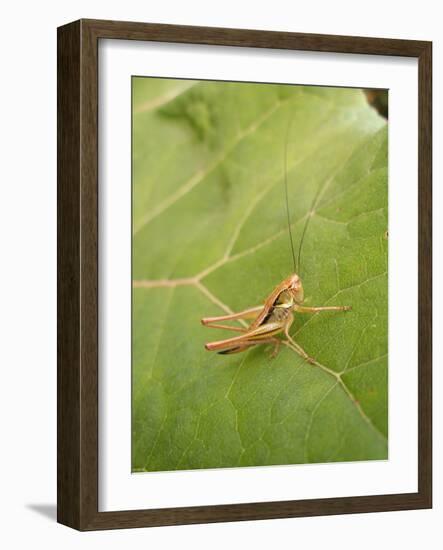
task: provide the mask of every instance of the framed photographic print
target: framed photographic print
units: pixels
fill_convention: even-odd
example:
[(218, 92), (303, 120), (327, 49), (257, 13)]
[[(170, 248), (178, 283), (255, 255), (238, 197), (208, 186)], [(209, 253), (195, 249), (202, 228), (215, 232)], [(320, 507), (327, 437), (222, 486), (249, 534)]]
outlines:
[(80, 20), (58, 29), (58, 521), (85, 530), (431, 508), (431, 134), (431, 42), (87, 20)]

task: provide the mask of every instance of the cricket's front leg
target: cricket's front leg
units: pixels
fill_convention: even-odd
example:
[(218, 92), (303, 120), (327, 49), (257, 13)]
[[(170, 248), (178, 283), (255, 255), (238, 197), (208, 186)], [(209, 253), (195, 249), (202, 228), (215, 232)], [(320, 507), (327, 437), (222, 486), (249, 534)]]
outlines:
[(291, 346), (291, 348), (308, 362), (311, 364), (315, 364), (315, 360), (306, 353), (303, 349), (289, 334), (289, 330), (293, 322), (294, 318), (292, 312), (288, 319), (284, 329), (284, 333)]
[(352, 309), (352, 306), (326, 306), (314, 307), (302, 306), (298, 304), (294, 304), (293, 309), (300, 313), (313, 313), (323, 311), (348, 311)]

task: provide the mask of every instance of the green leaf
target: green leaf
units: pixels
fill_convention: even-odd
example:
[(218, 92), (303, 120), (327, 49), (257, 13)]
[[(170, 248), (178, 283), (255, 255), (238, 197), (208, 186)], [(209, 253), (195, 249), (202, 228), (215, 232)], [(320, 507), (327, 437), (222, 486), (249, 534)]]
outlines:
[[(187, 81), (137, 78), (133, 80), (133, 464), (133, 471), (146, 471), (381, 459), (387, 459), (387, 123), (367, 103), (361, 90), (282, 85)], [(231, 336), (228, 332), (201, 326), (200, 318), (260, 305), (275, 286), (293, 271), (286, 219), (283, 181), (285, 142), (287, 146), (289, 202), (293, 236), (297, 248), (308, 215), (309, 219), (302, 250), (300, 271), (305, 291), (305, 305), (352, 305), (352, 311), (297, 315), (290, 334), (319, 364), (312, 366), (284, 344), (275, 359), (265, 345), (240, 354), (222, 355), (206, 352), (203, 343)], [(321, 192), (311, 214), (313, 198)]]

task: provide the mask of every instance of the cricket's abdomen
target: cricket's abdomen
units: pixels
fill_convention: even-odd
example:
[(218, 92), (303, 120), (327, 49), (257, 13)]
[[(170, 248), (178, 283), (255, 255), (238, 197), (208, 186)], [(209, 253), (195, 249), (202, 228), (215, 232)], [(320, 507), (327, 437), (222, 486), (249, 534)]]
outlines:
[(266, 323), (272, 322), (276, 322), (286, 324), (283, 322), (287, 321), (291, 313), (290, 309), (285, 307), (278, 307), (278, 306), (273, 308), (267, 317), (263, 320), (262, 325)]

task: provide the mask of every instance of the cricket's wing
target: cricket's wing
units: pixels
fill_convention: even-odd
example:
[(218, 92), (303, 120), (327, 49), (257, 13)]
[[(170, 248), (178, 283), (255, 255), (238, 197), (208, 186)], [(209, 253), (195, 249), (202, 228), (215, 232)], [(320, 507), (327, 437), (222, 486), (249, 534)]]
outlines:
[(271, 310), (281, 293), (288, 288), (292, 275), (279, 284), (272, 292), (268, 297), (265, 302), (263, 308), (259, 314), (250, 326), (251, 330), (258, 328), (269, 314)]

